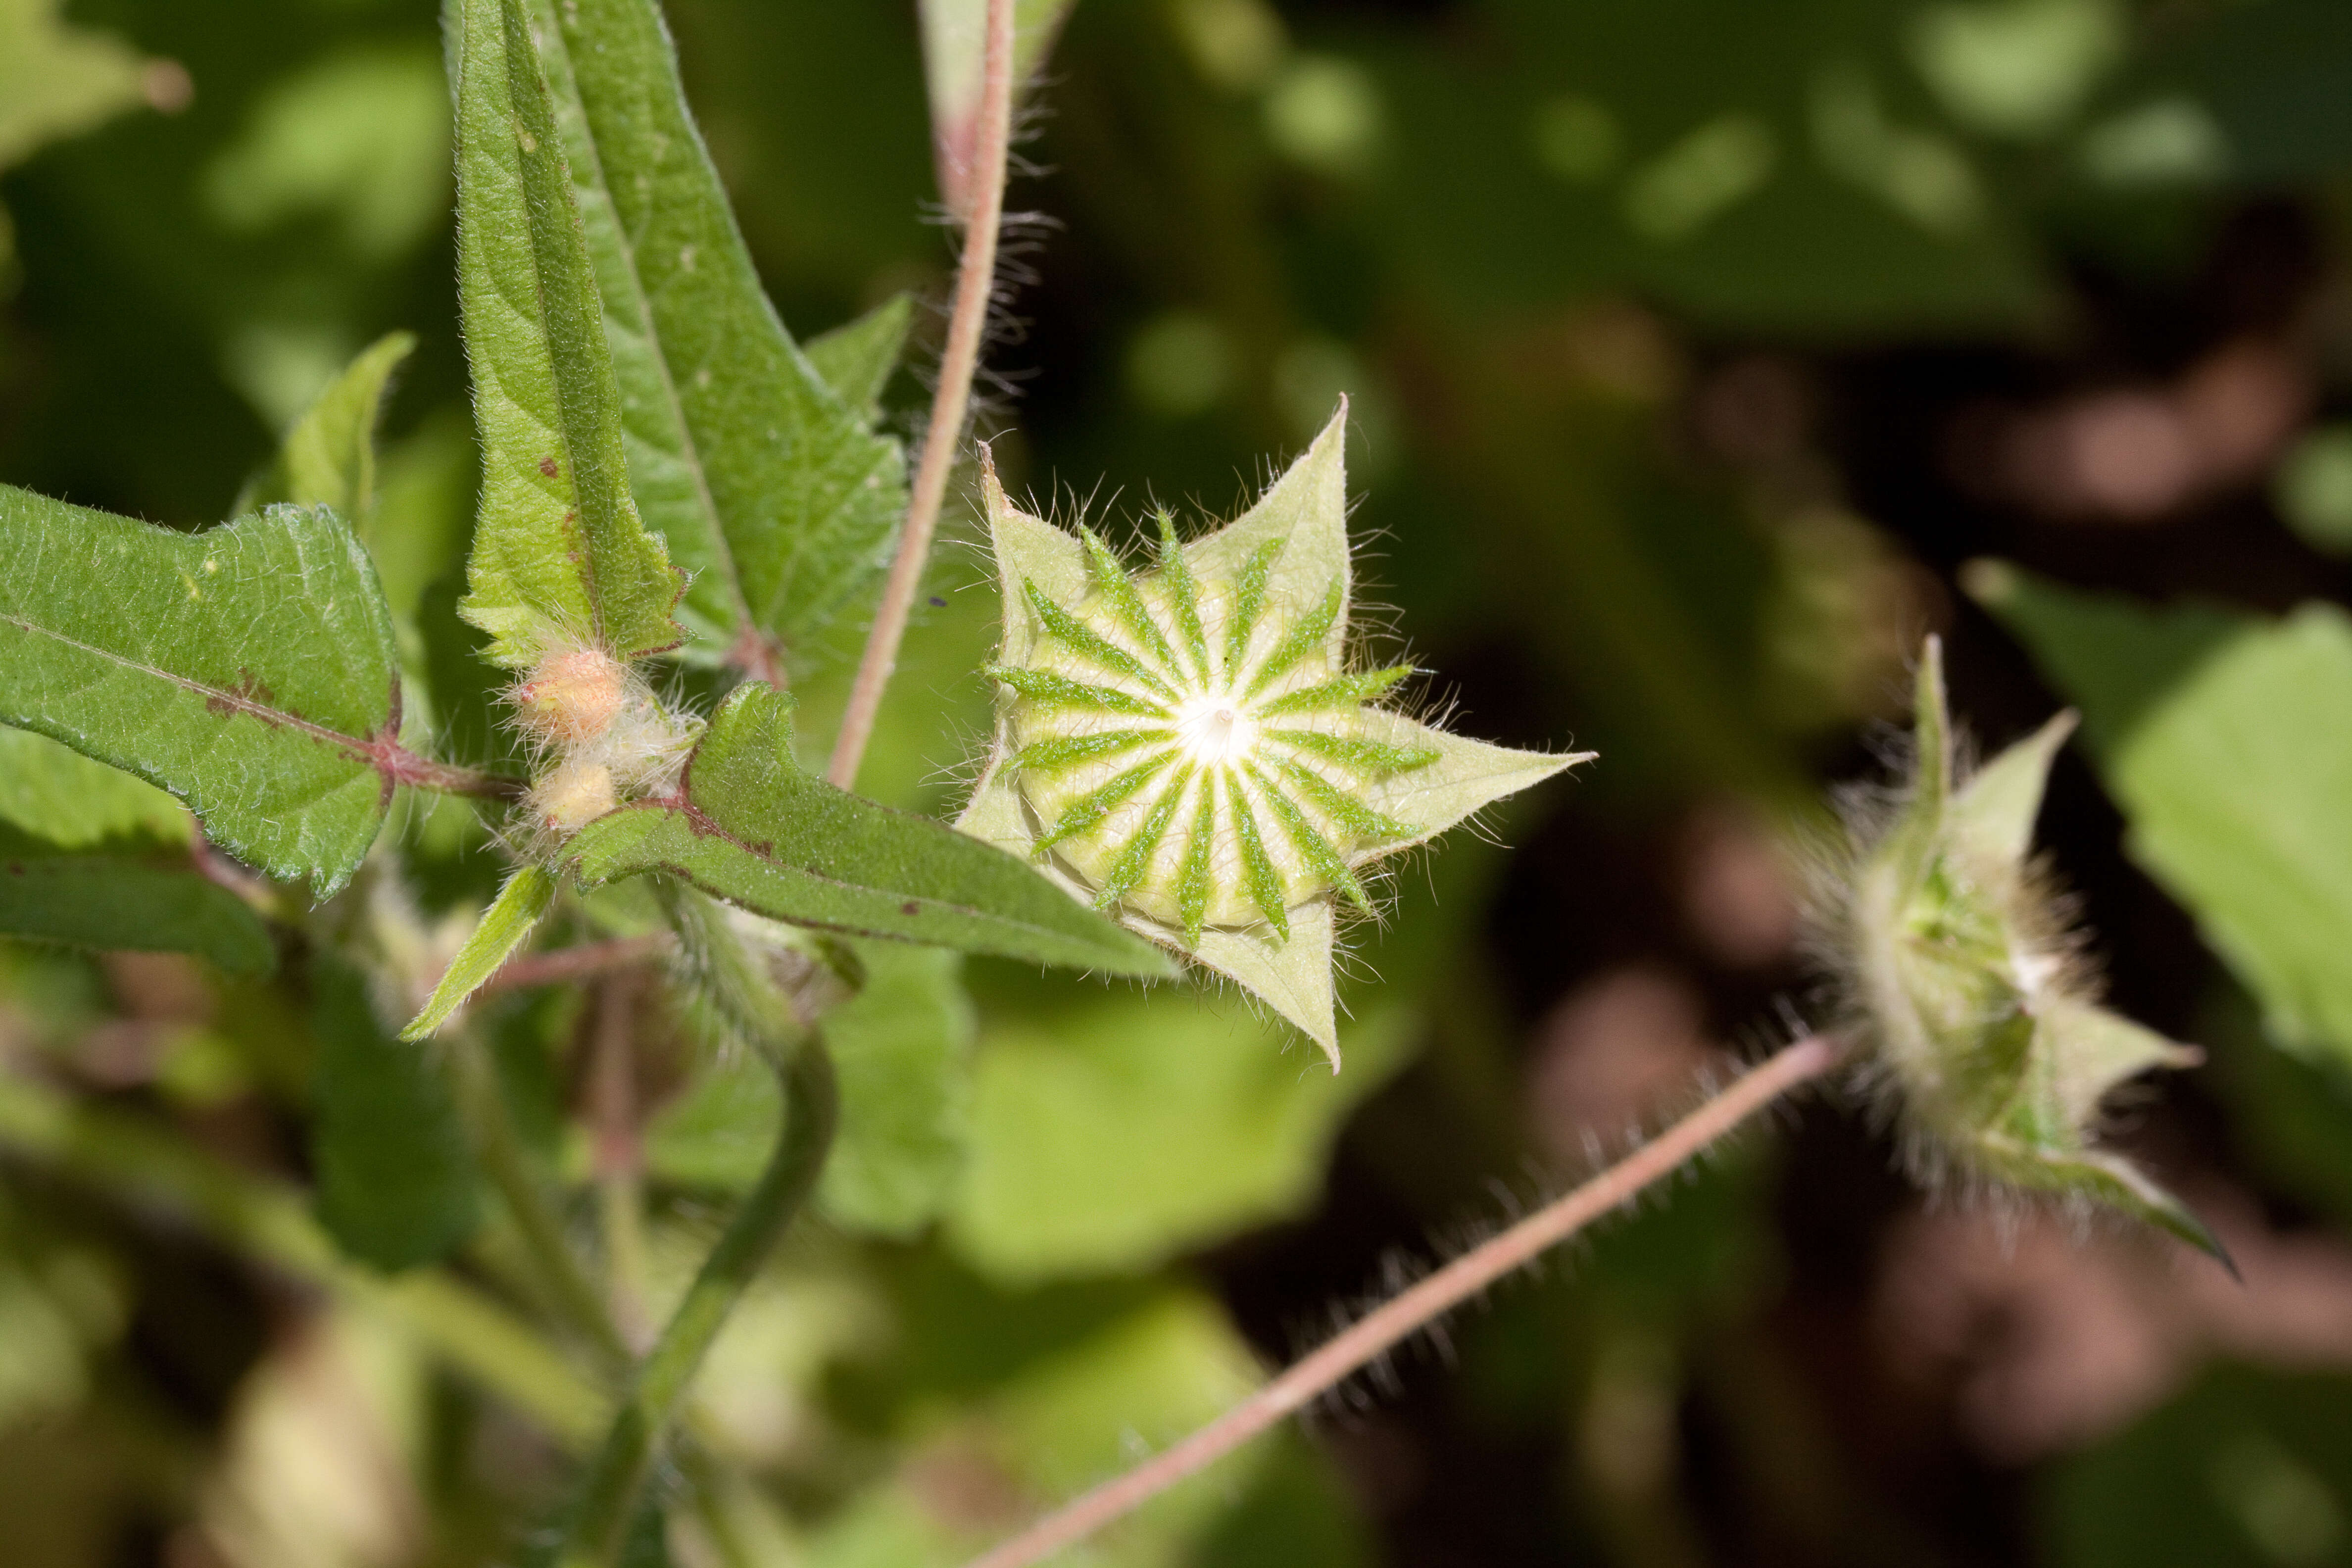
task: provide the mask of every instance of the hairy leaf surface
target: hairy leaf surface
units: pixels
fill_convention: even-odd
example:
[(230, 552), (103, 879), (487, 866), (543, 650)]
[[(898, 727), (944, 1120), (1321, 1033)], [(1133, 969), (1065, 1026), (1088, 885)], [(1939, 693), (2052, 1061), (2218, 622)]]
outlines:
[(558, 642), (588, 640), (624, 658), (676, 646), (681, 635), (670, 614), (683, 587), (660, 539), (646, 531), (628, 488), (621, 402), (572, 178), (520, 0), (465, 0), (457, 9), (461, 302), (483, 453), (483, 489), (463, 613), (493, 637), (489, 658), (508, 667), (528, 667)]
[(855, 386), (831, 385), (793, 342), (765, 295), (679, 84), (674, 52), (654, 0), (545, 0), (562, 23), (540, 33), (604, 309), (624, 412), (630, 479), (646, 522), (662, 532), (691, 580), (683, 612), (705, 654), (726, 656), (761, 674), (774, 641), (797, 642), (837, 614), (877, 574), (906, 498), (898, 444), (871, 432), (865, 410), (880, 383), (873, 362), (904, 335), (904, 309), (837, 345), (842, 373)]
[(419, 1040), (438, 1029), (479, 987), (488, 982), (529, 936), (553, 901), (561, 883), (542, 868), (526, 864), (509, 879), (443, 974), (426, 1003), (399, 1034), (403, 1041)]
[(322, 895), (342, 885), (375, 837), (393, 787), (398, 723), (397, 657), (387, 611), (371, 563), (352, 532), (329, 511), (280, 507), (203, 533), (183, 534), (0, 486), (0, 721), (36, 730), (169, 790), (188, 803), (215, 841), (273, 877), (316, 879)]
[(627, 805), (586, 826), (566, 846), (565, 861), (588, 884), (662, 869), (765, 916), (799, 924), (1122, 973), (1160, 975), (1170, 967), (1155, 949), (1084, 908), (1021, 860), (927, 818), (892, 810), (832, 786), (802, 771), (791, 757), (790, 701), (772, 689), (752, 684), (740, 689), (712, 719), (676, 795)]

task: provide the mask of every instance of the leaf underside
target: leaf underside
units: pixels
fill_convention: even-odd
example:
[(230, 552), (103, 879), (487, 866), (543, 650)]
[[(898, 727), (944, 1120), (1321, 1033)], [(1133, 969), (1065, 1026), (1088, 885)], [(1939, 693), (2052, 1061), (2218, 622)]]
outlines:
[(341, 888), (375, 837), (393, 788), (388, 761), (398, 726), (397, 656), (388, 613), (371, 563), (350, 530), (327, 510), (280, 507), (203, 533), (179, 533), (0, 486), (0, 721), (39, 731), (171, 791), (194, 809), (213, 840), (274, 878), (315, 879), (321, 896)]
[(524, 865), (508, 881), (447, 967), (426, 1003), (399, 1035), (403, 1041), (415, 1041), (432, 1034), (452, 1016), (472, 994), (490, 979), (530, 934), (551, 905), (561, 886), (557, 879), (538, 865)]
[(1159, 975), (1169, 968), (1156, 950), (1077, 904), (1024, 862), (929, 819), (877, 805), (804, 773), (792, 760), (788, 699), (756, 683), (740, 688), (713, 717), (676, 796), (628, 805), (586, 826), (565, 847), (564, 861), (588, 884), (662, 869), (758, 913), (798, 924), (1121, 973)]

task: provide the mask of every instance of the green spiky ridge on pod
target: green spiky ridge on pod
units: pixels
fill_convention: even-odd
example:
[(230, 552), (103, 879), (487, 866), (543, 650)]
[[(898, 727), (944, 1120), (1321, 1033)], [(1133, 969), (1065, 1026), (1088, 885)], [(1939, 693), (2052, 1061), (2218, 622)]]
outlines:
[(2200, 1055), (2100, 1006), (2077, 935), (2030, 858), (2032, 832), (2052, 762), (2074, 725), (2064, 712), (1964, 779), (1957, 779), (1938, 641), (1929, 638), (1918, 667), (1913, 773), (1892, 820), (1860, 827), (1819, 900), (1816, 940), (1841, 975), (1870, 1071), (1897, 1104), (1916, 1174), (2099, 1205), (2138, 1216), (2228, 1261), (2207, 1229), (2181, 1203), (2123, 1157), (2095, 1146), (2102, 1103), (2119, 1084), (2152, 1068), (2193, 1066)]
[(987, 672), (999, 687), (998, 728), (989, 763), (959, 826), (1035, 859), (1074, 895), (1246, 988), (1309, 1033), (1338, 1061), (1331, 973), (1335, 905), (1370, 908), (1364, 878), (1371, 861), (1423, 842), (1493, 802), (1584, 759), (1510, 750), (1452, 734), (1384, 707), (1411, 668), (1350, 666), (1351, 575), (1345, 518), (1344, 405), (1315, 443), (1239, 520), (1181, 542), (1172, 517), (1159, 513), (1154, 559), (1132, 569), (1091, 530), (1062, 531), (1012, 506), (985, 466), (983, 487), (1005, 616), (1003, 647)]

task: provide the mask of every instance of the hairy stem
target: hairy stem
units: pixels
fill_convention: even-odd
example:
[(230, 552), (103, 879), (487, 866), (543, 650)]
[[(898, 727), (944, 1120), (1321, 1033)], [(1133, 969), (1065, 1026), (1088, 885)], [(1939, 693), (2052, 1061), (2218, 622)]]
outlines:
[(679, 938), (679, 976), (699, 991), (727, 1024), (774, 1064), (782, 1081), (785, 1113), (774, 1152), (642, 1363), (588, 1472), (561, 1560), (564, 1568), (609, 1568), (617, 1561), (655, 1453), (712, 1342), (815, 1184), (831, 1146), (837, 1113), (837, 1093), (831, 1058), (817, 1035), (803, 1026), (757, 957), (744, 948), (724, 909), (689, 887), (663, 877), (655, 885)]
[(637, 966), (669, 953), (675, 940), (668, 932), (655, 932), (580, 944), (550, 952), (520, 954), (507, 962), (482, 985), (480, 994), (564, 984)]
[(901, 539), (865, 647), (827, 770), (827, 780), (845, 790), (853, 786), (906, 630), (961, 444), (991, 302), (1005, 184), (1013, 94), (1014, 0), (988, 0), (982, 99), (969, 177), (974, 183), (952, 311), (930, 416)]
[(1092, 1490), (971, 1563), (966, 1568), (1023, 1568), (1049, 1557), (1217, 1460), (1291, 1414), (1309, 1405), (1350, 1374), (1672, 1173), (1769, 1103), (1828, 1071), (1840, 1059), (1836, 1044), (1817, 1035), (1790, 1045), (1621, 1162), (1384, 1303), (1220, 1417), (1126, 1474)]
[(513, 1126), (494, 1064), (472, 1031), (459, 1030), (448, 1041), (458, 1106), (485, 1173), (505, 1204), (532, 1263), (536, 1279), (567, 1329), (588, 1346), (606, 1377), (616, 1382), (625, 1377), (633, 1357), (614, 1327), (600, 1293), (565, 1235), (562, 1219)]
[(787, 1111), (775, 1152), (759, 1182), (744, 1200), (646, 1358), (589, 1471), (562, 1561), (566, 1568), (608, 1568), (616, 1562), (656, 1450), (713, 1341), (814, 1184), (832, 1139), (837, 1106), (832, 1058), (814, 1037), (799, 1047), (782, 1070)]

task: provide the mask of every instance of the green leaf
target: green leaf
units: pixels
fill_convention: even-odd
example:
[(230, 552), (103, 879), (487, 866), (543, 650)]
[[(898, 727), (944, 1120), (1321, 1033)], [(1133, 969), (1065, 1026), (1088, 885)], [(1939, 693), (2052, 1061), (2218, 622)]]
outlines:
[(190, 832), (186, 810), (166, 793), (119, 769), (89, 759), (56, 741), (26, 730), (0, 728), (0, 820), (67, 850), (86, 847), (113, 837), (136, 837), (171, 844), (185, 844)]
[(756, 682), (739, 689), (714, 716), (689, 763), (678, 795), (627, 805), (587, 825), (564, 847), (563, 860), (588, 885), (660, 869), (672, 872), (713, 895), (791, 923), (1122, 973), (1155, 976), (1170, 972), (1158, 952), (1085, 909), (1019, 859), (959, 834), (942, 823), (875, 805), (803, 773), (792, 757), (789, 699)]
[(765, 295), (683, 93), (673, 51), (655, 0), (564, 0), (559, 33), (541, 24), (542, 45), (606, 320), (625, 416), (630, 479), (646, 522), (661, 531), (691, 579), (683, 611), (703, 652), (767, 675), (775, 642), (800, 643), (842, 611), (878, 574), (905, 501), (903, 465), (898, 444), (869, 430), (867, 408), (896, 355), (908, 313), (903, 300), (855, 324), (831, 351), (844, 379), (834, 385), (794, 345)]
[(1352, 1070), (1340, 1076), (1306, 1069), (1298, 1056), (1284, 1052), (1279, 1026), (1254, 1020), (1234, 1002), (1202, 999), (1176, 1008), (1134, 998), (1085, 1004), (1051, 1021), (991, 1027), (977, 1059), (970, 1165), (948, 1232), (956, 1253), (991, 1278), (1008, 1283), (1150, 1268), (1170, 1256), (1304, 1210), (1318, 1194), (1331, 1141), (1347, 1113), (1403, 1062), (1411, 1032), (1406, 1016), (1385, 1012), (1348, 1031)]
[(2335, 606), (2312, 605), (2276, 623), (2196, 605), (2167, 609), (2072, 591), (2008, 567), (1974, 573), (1969, 585), (2026, 644), (2051, 681), (2078, 702), (2103, 780), (2128, 820), (2127, 852), (2194, 915), (2206, 940), (2263, 1005), (2273, 1037), (2304, 1053), (2352, 1064), (2352, 621)]
[(203, 533), (183, 534), (0, 486), (0, 721), (38, 731), (168, 790), (188, 802), (213, 839), (272, 877), (316, 879), (321, 897), (341, 886), (376, 837), (400, 765), (397, 656), (383, 599), (364, 550), (331, 512), (281, 507)]
[(461, 303), (484, 462), (483, 489), (463, 613), (493, 637), (490, 657), (502, 666), (528, 667), (556, 645), (586, 639), (624, 659), (676, 646), (682, 633), (669, 616), (683, 587), (659, 537), (646, 531), (628, 488), (621, 400), (570, 172), (520, 0), (460, 0), (457, 11)]
[(94, 949), (191, 952), (230, 973), (261, 973), (275, 966), (276, 951), (260, 920), (241, 900), (189, 868), (120, 854), (72, 852), (36, 838), (0, 828), (0, 935)]
[(810, 341), (804, 347), (808, 361), (834, 391), (870, 422), (878, 415), (881, 396), (902, 356), (912, 319), (913, 300), (902, 291), (864, 314)]
[[(858, 943), (867, 979), (857, 995), (826, 1014), (824, 1031), (840, 1079), (840, 1123), (818, 1192), (818, 1202), (830, 1222), (861, 1234), (911, 1237), (943, 1212), (963, 1168), (969, 1111), (969, 1073), (975, 1019), (959, 979), (960, 961), (953, 953), (889, 943)], [(657, 1180), (740, 1194), (751, 1187), (772, 1150), (782, 1107), (776, 1076), (761, 1063), (747, 1061), (712, 1070), (657, 1117), (646, 1134), (647, 1169)]]
[(271, 464), (251, 482), (233, 510), (241, 514), (272, 503), (327, 506), (364, 533), (376, 504), (374, 435), (392, 375), (416, 346), (415, 334), (395, 331), (364, 350), (289, 430)]
[(56, 0), (0, 0), (0, 169), (17, 163), (47, 142), (78, 134), (142, 100), (143, 62), (136, 51), (112, 37), (68, 25)]
[(434, 1033), (498, 970), (531, 932), (551, 904), (561, 887), (558, 879), (540, 867), (525, 865), (509, 879), (443, 974), (428, 1000), (399, 1035), (401, 1041), (416, 1041)]
[(859, 945), (867, 980), (858, 994), (826, 1016), (824, 1031), (840, 1079), (841, 1123), (818, 1190), (817, 1200), (829, 1219), (853, 1231), (909, 1237), (941, 1214), (963, 1170), (969, 1111), (971, 1055), (978, 1020), (961, 983), (961, 959), (952, 952), (872, 942)]
[(478, 1173), (447, 1082), (425, 1048), (398, 1042), (384, 1029), (361, 972), (322, 952), (312, 960), (313, 1022), (318, 1040), (311, 1146), (320, 1222), (347, 1254), (381, 1269), (401, 1269), (445, 1257), (471, 1233), (480, 1218)]

